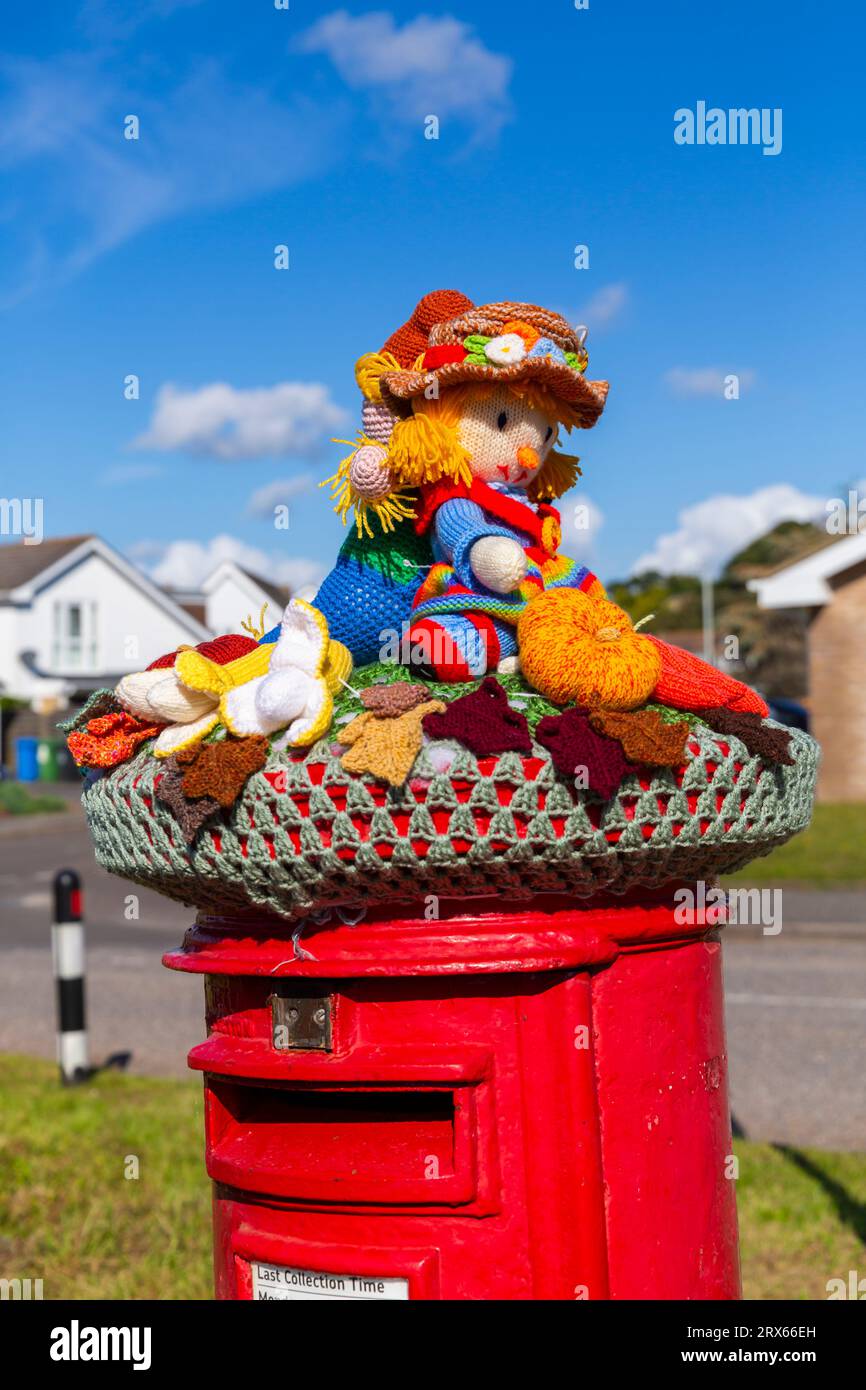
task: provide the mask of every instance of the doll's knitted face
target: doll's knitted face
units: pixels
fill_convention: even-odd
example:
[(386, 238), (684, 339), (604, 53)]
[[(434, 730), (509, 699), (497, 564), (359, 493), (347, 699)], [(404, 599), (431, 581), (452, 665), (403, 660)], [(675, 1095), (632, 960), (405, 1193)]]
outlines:
[(462, 409), (458, 430), (460, 441), (471, 455), (471, 469), (474, 476), (488, 483), (505, 483), (528, 489), (555, 441), (557, 432), (556, 425), (541, 412), (521, 400), (505, 387), (499, 387), (493, 392), (471, 397)]

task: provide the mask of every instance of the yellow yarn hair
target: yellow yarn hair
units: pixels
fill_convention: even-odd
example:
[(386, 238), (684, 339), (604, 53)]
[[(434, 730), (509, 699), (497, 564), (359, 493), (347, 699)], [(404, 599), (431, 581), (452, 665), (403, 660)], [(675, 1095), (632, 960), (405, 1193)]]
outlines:
[(351, 465), (356, 451), (363, 446), (371, 445), (381, 448), (381, 443), (360, 433), (355, 441), (341, 440), (332, 441), (350, 446), (353, 451), (342, 459), (334, 475), (320, 483), (319, 487), (330, 486), (334, 509), (346, 526), (349, 513), (354, 510), (356, 530), (359, 538), (366, 534), (371, 540), (374, 535), (369, 518), (371, 511), (376, 517), (384, 533), (393, 531), (398, 521), (414, 517), (414, 498), (399, 487), (395, 487), (380, 499), (369, 499), (358, 495), (351, 481)]
[(578, 477), (582, 475), (578, 457), (551, 451), (547, 457), (527, 490), (527, 495), (532, 502), (539, 502), (560, 497), (574, 486)]
[(363, 355), (358, 360), (355, 367), (356, 382), (366, 400), (376, 403), (381, 403), (380, 377), (388, 373), (400, 370), (400, 365), (394, 356), (387, 352), (372, 352)]
[[(417, 413), (395, 424), (389, 441), (387, 461), (398, 487), (417, 486), (449, 478), (471, 484), (470, 455), (460, 442), (456, 426), (441, 418), (439, 410), (433, 409)], [(430, 407), (440, 406), (440, 402), (429, 401), (424, 404)]]
[(629, 711), (647, 702), (658, 681), (662, 664), (658, 648), (650, 639), (635, 631), (626, 612), (610, 600), (592, 597), (578, 590), (553, 587), (530, 600), (518, 621), (517, 630), (522, 673), (537, 690), (556, 704), (576, 703), (582, 707)]

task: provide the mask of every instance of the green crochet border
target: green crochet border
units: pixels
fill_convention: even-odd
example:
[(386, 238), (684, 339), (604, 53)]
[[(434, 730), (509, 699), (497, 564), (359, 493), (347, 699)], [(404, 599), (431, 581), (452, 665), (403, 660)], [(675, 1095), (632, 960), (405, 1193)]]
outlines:
[[(506, 893), (513, 898), (553, 892), (586, 897), (603, 890), (617, 894), (685, 879), (712, 879), (767, 853), (807, 826), (811, 815), (819, 753), (810, 736), (792, 730), (793, 767), (765, 767), (738, 739), (719, 736), (689, 715), (698, 754), (690, 752), (682, 788), (669, 769), (655, 769), (646, 791), (632, 773), (609, 802), (572, 786), (554, 770), (548, 751), (534, 743), (532, 755), (542, 763), (536, 778), (528, 780), (518, 754), (502, 754), (487, 773), (470, 752), (447, 740), (425, 744), (408, 786), (383, 793), (374, 778), (347, 775), (334, 751), (340, 720), (361, 710), (357, 696), (345, 689), (337, 698), (332, 732), (299, 758), (273, 749), (265, 769), (251, 777), (237, 803), (200, 831), (191, 846), (185, 844), (170, 809), (155, 797), (155, 780), (163, 770), (148, 749), (88, 786), (83, 798), (98, 860), (107, 870), (191, 906), (213, 911), (265, 911), (296, 921), (326, 907), (415, 900), (431, 892), (458, 898)], [(416, 680), (411, 670), (375, 665), (353, 672), (350, 685), (357, 691), (379, 679)], [(558, 708), (539, 697), (525, 701), (529, 725)], [(436, 749), (449, 747), (455, 756), (446, 774), (436, 769)], [(512, 696), (529, 690), (519, 676), (498, 677)], [(479, 684), (439, 686), (445, 699), (453, 699)], [(452, 777), (472, 786), (468, 802), (457, 799)], [(283, 771), (286, 791), (276, 791), (264, 774)], [(312, 763), (325, 764), (321, 780), (315, 783), (306, 770)], [(431, 812), (447, 812), (447, 829), (437, 830)], [(367, 838), (361, 838), (352, 817), (368, 824)], [(420, 803), (411, 787), (427, 783)], [(413, 840), (429, 847), (423, 858), (413, 847)], [(354, 853), (352, 863), (340, 858), (341, 848)], [(391, 857), (382, 859), (375, 846), (387, 846)], [(479, 832), (476, 813), (490, 822)], [(310, 804), (300, 810), (292, 795)], [(339, 810), (331, 792), (347, 804)], [(500, 804), (504, 788), (510, 804)], [(616, 844), (606, 836), (619, 831)]]

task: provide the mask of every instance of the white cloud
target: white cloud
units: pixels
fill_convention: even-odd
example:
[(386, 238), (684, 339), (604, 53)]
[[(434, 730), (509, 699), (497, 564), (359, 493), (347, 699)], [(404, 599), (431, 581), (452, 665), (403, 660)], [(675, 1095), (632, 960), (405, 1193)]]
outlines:
[(664, 380), (674, 394), (683, 397), (714, 397), (721, 400), (725, 398), (726, 379), (732, 375), (736, 375), (741, 390), (750, 388), (756, 380), (756, 373), (750, 369), (743, 369), (733, 373), (730, 369), (712, 367), (691, 369), (678, 367), (668, 370), (664, 375)]
[(322, 441), (324, 435), (345, 422), (347, 413), (332, 400), (328, 388), (322, 384), (286, 382), (268, 388), (238, 389), (226, 383), (214, 383), (188, 392), (167, 384), (159, 390), (149, 429), (133, 442), (136, 448), (178, 452), (227, 460), (273, 457), (304, 452)]
[(488, 134), (495, 134), (509, 116), (508, 87), (513, 65), (509, 57), (492, 52), (474, 34), (470, 26), (450, 16), (418, 16), (399, 28), (392, 13), (378, 12), (355, 16), (342, 9), (325, 16), (300, 37), (297, 47), (301, 52), (325, 54), (349, 87), (379, 91), (387, 99), (392, 116), (401, 120), (419, 122), (429, 115), (464, 119)]
[(280, 479), (265, 485), (252, 493), (247, 504), (247, 514), (260, 519), (272, 519), (275, 509), (287, 505), (294, 497), (312, 493), (316, 486), (316, 480), (311, 473), (303, 473), (292, 478)]
[(220, 534), (209, 541), (181, 540), (165, 543), (146, 540), (138, 543), (129, 549), (130, 558), (145, 569), (157, 584), (178, 589), (196, 589), (223, 560), (233, 560), (242, 567), (274, 582), (286, 585), (294, 591), (303, 586), (318, 585), (325, 573), (324, 567), (317, 561), (305, 557), (274, 555), (227, 534)]
[[(0, 172), (14, 171), (26, 194), (6, 206), (0, 227), (0, 253), (10, 275), (2, 291), (3, 302), (11, 305), (46, 283), (64, 282), (148, 227), (193, 210), (227, 207), (323, 172), (337, 149), (335, 132), (341, 118), (335, 107), (319, 109), (300, 93), (281, 103), (260, 85), (232, 82), (215, 60), (202, 60), (184, 79), (172, 85), (170, 77), (152, 92), (153, 69), (130, 54), (125, 62), (106, 44), (85, 52), (64, 54), (41, 61), (28, 58), (0, 58)], [(140, 139), (124, 139), (124, 119), (131, 114), (140, 118)]]
[(822, 521), (825, 516), (825, 498), (806, 494), (788, 483), (768, 486), (746, 495), (718, 494), (679, 512), (677, 529), (659, 537), (654, 546), (637, 560), (631, 571), (635, 574), (653, 570), (665, 573), (716, 575), (730, 557), (784, 520), (807, 521)]
[(602, 286), (590, 299), (578, 315), (574, 316), (574, 322), (587, 325), (591, 332), (595, 328), (608, 325), (620, 314), (628, 301), (628, 290), (625, 283), (620, 282)]

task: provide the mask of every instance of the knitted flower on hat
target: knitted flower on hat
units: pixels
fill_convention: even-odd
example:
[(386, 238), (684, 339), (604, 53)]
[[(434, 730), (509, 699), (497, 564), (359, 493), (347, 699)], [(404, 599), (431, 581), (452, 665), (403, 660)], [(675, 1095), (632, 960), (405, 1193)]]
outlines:
[(557, 395), (573, 409), (576, 423), (586, 428), (594, 424), (603, 411), (609, 383), (585, 379), (588, 360), (583, 336), (558, 314), (534, 304), (505, 301), (476, 306), (454, 291), (439, 291), (422, 298), (411, 319), (388, 340), (384, 347), (400, 361), (400, 370), (385, 372), (380, 380), (381, 398), (394, 412), (406, 414), (411, 401), (436, 386), (437, 390), (465, 383), (518, 383), (532, 381)]

